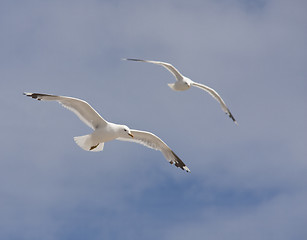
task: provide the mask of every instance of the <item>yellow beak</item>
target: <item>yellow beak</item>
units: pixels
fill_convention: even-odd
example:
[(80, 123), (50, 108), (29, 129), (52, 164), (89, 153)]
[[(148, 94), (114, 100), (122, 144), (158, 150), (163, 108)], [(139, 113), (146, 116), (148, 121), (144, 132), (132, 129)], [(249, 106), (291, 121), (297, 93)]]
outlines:
[(134, 136), (130, 133), (127, 134), (133, 138)]

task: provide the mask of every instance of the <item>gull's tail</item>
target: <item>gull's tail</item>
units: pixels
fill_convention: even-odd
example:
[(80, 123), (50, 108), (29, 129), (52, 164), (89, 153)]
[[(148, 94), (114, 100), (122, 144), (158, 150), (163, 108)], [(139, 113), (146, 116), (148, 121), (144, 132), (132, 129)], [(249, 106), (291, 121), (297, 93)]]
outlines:
[(168, 85), (172, 90), (176, 91), (175, 86), (175, 84), (173, 83), (169, 83)]
[(91, 134), (89, 134), (87, 135), (74, 137), (74, 140), (78, 146), (87, 151), (91, 151), (95, 152), (102, 151), (104, 146), (104, 143), (93, 143), (91, 136)]

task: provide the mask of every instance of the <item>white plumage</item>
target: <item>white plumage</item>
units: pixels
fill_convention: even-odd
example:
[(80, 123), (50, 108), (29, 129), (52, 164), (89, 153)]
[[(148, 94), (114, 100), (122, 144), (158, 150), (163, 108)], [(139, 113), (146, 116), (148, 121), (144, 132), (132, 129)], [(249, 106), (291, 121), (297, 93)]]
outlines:
[(238, 123), (237, 122), (233, 116), (223, 100), (217, 92), (213, 89), (205, 85), (198, 83), (195, 82), (181, 74), (174, 66), (170, 64), (165, 62), (148, 60), (126, 58), (122, 60), (137, 61), (151, 63), (159, 65), (167, 69), (175, 77), (177, 81), (174, 83), (167, 84), (172, 90), (177, 91), (183, 91), (188, 89), (192, 86), (194, 86), (206, 91), (217, 100), (220, 104), (223, 111), (233, 120), (236, 125)]
[(104, 143), (113, 140), (118, 140), (136, 142), (153, 149), (161, 151), (164, 156), (168, 161), (170, 163), (190, 173), (189, 169), (181, 160), (161, 139), (152, 133), (144, 131), (134, 130), (130, 130), (127, 126), (108, 122), (101, 117), (87, 102), (80, 99), (69, 97), (35, 93), (23, 93), (27, 96), (38, 100), (57, 101), (65, 107), (73, 112), (87, 125), (94, 130), (91, 134), (82, 136), (74, 137), (76, 144), (86, 151), (92, 151), (94, 152), (103, 151)]

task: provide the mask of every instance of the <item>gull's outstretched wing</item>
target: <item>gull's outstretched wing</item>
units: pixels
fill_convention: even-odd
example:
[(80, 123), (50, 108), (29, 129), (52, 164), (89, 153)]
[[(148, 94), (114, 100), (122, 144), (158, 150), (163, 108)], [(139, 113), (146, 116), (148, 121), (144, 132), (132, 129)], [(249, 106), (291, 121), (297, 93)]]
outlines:
[(236, 120), (235, 119), (227, 107), (225, 103), (218, 93), (213, 89), (205, 85), (194, 82), (192, 82), (191, 85), (192, 85), (206, 91), (217, 100), (220, 104), (223, 111), (237, 124)]
[(137, 61), (151, 63), (163, 66), (165, 68), (173, 74), (178, 81), (179, 81), (183, 79), (183, 75), (172, 65), (168, 63), (159, 61), (144, 60), (138, 59), (134, 59), (129, 58), (125, 59), (122, 60), (124, 60)]
[(161, 151), (162, 153), (169, 163), (173, 164), (177, 167), (179, 167), (183, 170), (190, 172), (189, 168), (185, 165), (181, 159), (157, 136), (149, 132), (136, 130), (131, 130), (131, 132), (133, 136), (133, 138), (129, 137), (130, 136), (117, 138), (117, 140), (135, 142), (143, 145), (150, 148)]
[(31, 97), (38, 100), (57, 101), (58, 102), (68, 109), (75, 113), (80, 119), (81, 120), (91, 128), (94, 129), (98, 128), (98, 127), (106, 125), (107, 123), (86, 101), (79, 99), (70, 97), (51, 95), (47, 94), (33, 93), (24, 93), (25, 96)]

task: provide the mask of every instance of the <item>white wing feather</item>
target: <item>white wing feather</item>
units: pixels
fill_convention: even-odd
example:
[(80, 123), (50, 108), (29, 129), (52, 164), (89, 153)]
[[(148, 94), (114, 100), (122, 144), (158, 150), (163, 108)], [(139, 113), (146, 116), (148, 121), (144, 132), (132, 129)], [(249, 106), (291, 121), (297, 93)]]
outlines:
[(33, 93), (24, 93), (24, 95), (31, 97), (38, 100), (55, 101), (59, 102), (60, 104), (74, 113), (78, 116), (80, 120), (84, 122), (87, 125), (94, 130), (100, 126), (103, 126), (107, 124), (107, 123), (86, 101), (79, 99), (70, 97), (51, 95), (47, 94)]
[(192, 82), (191, 85), (192, 85), (206, 91), (207, 92), (219, 102), (223, 111), (237, 124), (236, 120), (235, 119), (228, 108), (227, 107), (225, 103), (218, 93), (213, 89), (205, 85), (194, 82)]
[(131, 132), (134, 137), (132, 139), (130, 136), (117, 138), (117, 140), (134, 142), (137, 143), (141, 144), (145, 146), (162, 152), (162, 153), (167, 160), (169, 162), (182, 169), (188, 171), (186, 172), (190, 172), (189, 168), (185, 165), (179, 157), (168, 147), (166, 143), (165, 143), (158, 137), (152, 133), (144, 131), (135, 130), (131, 130)]
[(137, 61), (146, 62), (156, 64), (162, 66), (168, 70), (168, 71), (172, 73), (172, 74), (178, 81), (182, 80), (184, 76), (171, 64), (165, 62), (157, 61), (145, 60), (139, 59), (135, 59), (127, 58), (129, 59), (125, 59), (123, 60)]

